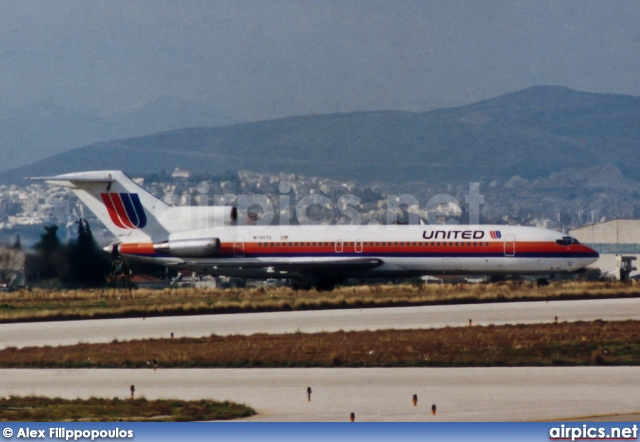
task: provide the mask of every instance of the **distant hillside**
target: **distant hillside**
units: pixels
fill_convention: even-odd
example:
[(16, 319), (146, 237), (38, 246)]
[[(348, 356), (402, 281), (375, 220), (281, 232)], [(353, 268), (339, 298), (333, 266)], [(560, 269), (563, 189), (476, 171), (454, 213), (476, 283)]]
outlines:
[(98, 115), (45, 103), (38, 103), (23, 107), (0, 106), (0, 151), (3, 155), (3, 161), (0, 165), (0, 170), (4, 170), (45, 158), (49, 156), (100, 141), (106, 141), (118, 138), (138, 136), (156, 133), (160, 131), (197, 126), (218, 126), (231, 124), (236, 122), (223, 112), (212, 105), (184, 101), (170, 97), (163, 97), (148, 103), (138, 103), (127, 108), (115, 110), (107, 115)]
[(440, 181), (456, 181), (489, 178), (507, 179), (514, 175), (530, 180), (569, 168), (578, 169), (610, 164), (619, 168), (626, 177), (640, 181), (640, 97), (580, 92), (560, 87), (540, 86), (504, 95), (470, 105), (419, 113), (387, 111), (305, 116), (222, 127), (182, 129), (148, 136), (100, 143), (63, 153), (1, 175), (2, 182), (12, 182), (24, 176), (43, 175), (90, 169), (122, 169), (131, 174), (149, 173), (178, 167), (196, 172), (218, 173), (243, 169), (268, 172), (286, 172), (322, 176), (396, 182), (413, 180)]

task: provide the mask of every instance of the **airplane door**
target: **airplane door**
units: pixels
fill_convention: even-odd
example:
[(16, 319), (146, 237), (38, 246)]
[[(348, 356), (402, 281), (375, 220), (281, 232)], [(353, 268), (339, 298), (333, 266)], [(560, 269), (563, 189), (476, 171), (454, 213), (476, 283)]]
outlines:
[(233, 244), (234, 256), (239, 257), (245, 256), (244, 255), (244, 236), (236, 236)]
[(363, 249), (363, 242), (361, 241), (356, 241), (355, 246), (355, 252), (358, 253), (362, 253)]
[(515, 235), (507, 235), (505, 236), (504, 245), (504, 255), (507, 256), (514, 256), (515, 254)]
[(335, 242), (335, 252), (338, 253), (342, 253), (343, 251), (343, 242), (340, 240), (339, 240)]

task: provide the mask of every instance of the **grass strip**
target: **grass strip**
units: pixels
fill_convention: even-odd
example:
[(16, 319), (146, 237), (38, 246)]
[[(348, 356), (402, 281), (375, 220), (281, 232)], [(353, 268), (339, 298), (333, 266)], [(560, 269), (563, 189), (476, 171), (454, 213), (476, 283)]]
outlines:
[(57, 421), (61, 422), (71, 421), (110, 422), (116, 421), (131, 422), (166, 422), (216, 420), (226, 420), (247, 417), (255, 414), (254, 410), (246, 406), (228, 402), (218, 402), (206, 400), (186, 401), (170, 399), (154, 400), (138, 399), (124, 400), (116, 398), (112, 399), (92, 398), (85, 400), (78, 399), (72, 400), (67, 399), (30, 396), (24, 397), (13, 396), (5, 398), (0, 398), (0, 421), (45, 422)]
[(551, 324), (452, 327), (439, 329), (366, 331), (354, 332), (267, 334), (219, 337), (138, 340), (105, 344), (82, 344), (54, 347), (6, 348), (0, 352), (0, 367), (5, 368), (134, 368), (173, 367), (180, 368), (203, 367), (371, 367), (422, 366), (426, 367), (523, 366), (638, 365), (640, 361), (640, 321), (595, 321)]
[(124, 290), (46, 290), (42, 289), (26, 290), (0, 294), (0, 323), (18, 322), (163, 316), (302, 310), (430, 305), (553, 300), (593, 299), (629, 297), (640, 297), (640, 286), (627, 284), (594, 282), (566, 282), (552, 284), (546, 287), (535, 287), (528, 283), (413, 285), (409, 284), (343, 287), (332, 292), (298, 291), (285, 287), (242, 289), (194, 289), (134, 290), (132, 299)]

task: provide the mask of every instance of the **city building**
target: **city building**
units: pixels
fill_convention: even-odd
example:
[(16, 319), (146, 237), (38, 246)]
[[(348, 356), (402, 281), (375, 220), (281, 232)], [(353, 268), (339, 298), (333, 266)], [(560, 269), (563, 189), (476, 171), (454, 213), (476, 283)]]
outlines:
[(603, 275), (621, 279), (620, 269), (627, 272), (630, 278), (639, 274), (635, 267), (633, 262), (640, 253), (640, 220), (624, 219), (615, 220), (589, 225), (568, 231), (570, 235), (597, 251), (600, 255), (600, 259), (589, 267), (600, 269)]

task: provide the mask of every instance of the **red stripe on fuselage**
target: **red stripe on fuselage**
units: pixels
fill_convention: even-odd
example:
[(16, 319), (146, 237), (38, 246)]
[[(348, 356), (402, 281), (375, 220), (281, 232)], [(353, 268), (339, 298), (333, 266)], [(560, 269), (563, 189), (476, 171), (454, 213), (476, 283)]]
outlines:
[[(363, 253), (369, 255), (384, 254), (411, 255), (417, 253), (450, 254), (454, 253), (461, 257), (480, 253), (493, 254), (504, 254), (504, 241), (477, 241), (465, 242), (457, 241), (407, 242), (403, 246), (392, 244), (383, 245), (383, 241), (375, 242), (366, 241), (356, 246), (356, 242), (342, 242), (342, 252), (336, 252), (336, 242), (316, 242), (315, 247), (311, 241), (307, 247), (307, 241), (301, 242), (296, 247), (295, 242), (266, 242), (260, 243), (252, 242), (244, 243), (242, 249), (246, 255), (261, 256), (267, 256), (280, 254), (297, 255), (301, 256), (319, 254), (325, 255), (332, 254), (339, 256), (343, 254)], [(515, 254), (542, 253), (554, 254), (571, 253), (579, 254), (593, 252), (590, 248), (580, 244), (572, 245), (568, 247), (559, 245), (554, 242), (524, 242), (515, 242)], [(131, 244), (121, 244), (120, 249), (121, 253), (128, 254), (139, 254), (152, 255), (157, 253), (153, 247), (153, 243), (135, 243)], [(221, 244), (218, 256), (231, 256), (240, 251), (232, 242)]]
[(120, 252), (124, 254), (132, 254), (141, 255), (139, 254), (148, 255), (152, 255), (156, 253), (152, 243), (132, 243), (128, 244), (121, 244), (119, 248)]
[[(460, 257), (479, 253), (494, 254), (504, 254), (505, 248), (505, 241), (472, 241), (468, 242), (460, 241), (418, 241), (404, 242), (405, 246), (399, 244), (402, 242), (366, 241), (359, 243), (349, 241), (337, 246), (341, 252), (336, 252), (336, 242), (306, 242), (290, 242), (267, 242), (257, 243), (253, 242), (244, 244), (244, 253), (253, 255), (264, 256), (279, 254), (309, 255), (318, 254), (334, 254), (338, 256), (344, 253), (361, 253), (369, 255), (382, 254), (396, 254), (435, 253), (459, 254)], [(581, 254), (594, 252), (589, 248), (580, 244), (572, 245), (568, 247), (559, 245), (554, 242), (523, 241), (514, 243), (513, 249), (516, 255), (537, 254), (561, 254), (572, 253)], [(220, 255), (233, 254), (233, 243), (221, 243)]]

